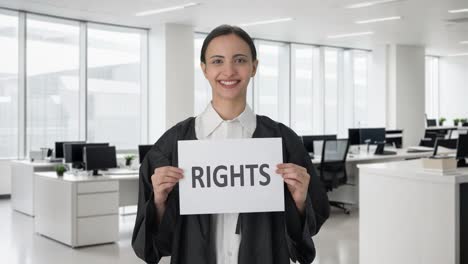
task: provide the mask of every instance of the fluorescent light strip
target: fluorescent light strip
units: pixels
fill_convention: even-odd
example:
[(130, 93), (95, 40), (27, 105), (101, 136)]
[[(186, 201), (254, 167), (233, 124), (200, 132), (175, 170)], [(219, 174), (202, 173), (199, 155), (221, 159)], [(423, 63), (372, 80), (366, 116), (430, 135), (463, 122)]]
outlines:
[(388, 21), (395, 20), (399, 20), (403, 18), (400, 16), (392, 16), (394, 17), (390, 17), (380, 18), (372, 19), (356, 21), (355, 23), (358, 24), (363, 24), (372, 23)]
[(134, 14), (137, 16), (146, 16), (161, 13), (173, 11), (182, 9), (199, 5), (199, 3), (195, 3), (191, 2), (193, 3), (189, 3), (182, 5), (170, 7), (159, 9), (144, 11)]
[(446, 55), (449, 57), (455, 57), (464, 56), (468, 56), (468, 53), (460, 53), (456, 54), (452, 54)]
[(468, 44), (468, 40), (466, 41), (460, 41), (460, 44)]
[(358, 32), (356, 33), (343, 34), (335, 35), (331, 35), (326, 38), (332, 39), (339, 38), (351, 37), (358, 36), (370, 35), (375, 33), (373, 32)]
[(253, 22), (249, 23), (239, 24), (239, 26), (244, 26), (242, 27), (248, 26), (259, 25), (275, 23), (285, 22), (294, 20), (295, 19), (290, 17), (288, 18), (284, 18), (269, 20)]
[(468, 8), (466, 8), (464, 9), (450, 10), (447, 12), (452, 13), (459, 13), (468, 12)]
[(363, 2), (354, 4), (344, 7), (350, 9), (361, 8), (373, 6), (381, 4), (384, 4), (389, 3), (403, 1), (401, 0), (377, 0), (379, 1), (375, 1)]

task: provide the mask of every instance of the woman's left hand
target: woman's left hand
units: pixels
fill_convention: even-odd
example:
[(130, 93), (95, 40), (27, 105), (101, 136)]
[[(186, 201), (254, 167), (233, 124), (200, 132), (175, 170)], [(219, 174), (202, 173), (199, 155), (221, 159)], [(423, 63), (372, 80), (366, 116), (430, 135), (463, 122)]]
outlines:
[(291, 163), (283, 163), (277, 165), (276, 173), (281, 174), (285, 183), (286, 183), (289, 190), (294, 200), (299, 211), (303, 214), (305, 207), (305, 203), (307, 195), (310, 178), (310, 176), (305, 168)]

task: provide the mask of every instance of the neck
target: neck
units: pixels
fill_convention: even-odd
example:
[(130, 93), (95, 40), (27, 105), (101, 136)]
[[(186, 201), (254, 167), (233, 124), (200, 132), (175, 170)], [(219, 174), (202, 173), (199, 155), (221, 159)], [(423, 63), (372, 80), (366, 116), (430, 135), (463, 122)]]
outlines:
[(216, 100), (212, 99), (212, 105), (213, 107), (223, 120), (231, 120), (237, 117), (245, 110), (246, 106), (246, 101), (244, 100), (237, 102), (229, 100)]

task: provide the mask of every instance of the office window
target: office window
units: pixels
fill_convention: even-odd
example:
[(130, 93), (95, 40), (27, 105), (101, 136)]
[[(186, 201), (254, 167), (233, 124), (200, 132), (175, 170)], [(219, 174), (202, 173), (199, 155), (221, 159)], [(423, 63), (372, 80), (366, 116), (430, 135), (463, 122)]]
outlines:
[(319, 83), (319, 71), (320, 49), (316, 47), (312, 46), (292, 44), (291, 48), (291, 128), (297, 133), (301, 135), (320, 134), (322, 130), (322, 126), (323, 120), (321, 116), (323, 112), (321, 108), (323, 106), (321, 98), (321, 91)]
[(27, 128), (27, 150), (36, 150), (42, 147), (53, 147), (55, 141), (79, 139), (79, 26), (78, 22), (61, 20), (27, 14), (27, 48), (26, 52), (27, 62), (26, 112)]
[(369, 52), (365, 51), (353, 51), (353, 71), (354, 97), (354, 127), (360, 127), (367, 124), (368, 112), (368, 81), (368, 66), (370, 61), (369, 56)]
[(135, 149), (140, 142), (147, 142), (140, 137), (145, 126), (142, 113), (146, 110), (142, 108), (143, 102), (142, 73), (143, 69), (142, 58), (146, 59), (146, 54), (142, 53), (142, 44), (146, 39), (146, 31), (92, 24), (88, 24), (88, 46), (87, 59), (88, 63), (87, 72), (88, 76), (87, 83), (87, 141), (92, 142), (108, 142), (120, 149)]
[(340, 50), (333, 48), (325, 48), (324, 51), (324, 94), (324, 123), (325, 127), (324, 132), (326, 134), (336, 134), (338, 131), (338, 115), (339, 111), (338, 106), (338, 99), (339, 77), (338, 75), (339, 71), (339, 66)]
[(0, 13), (0, 158), (14, 158), (18, 157), (18, 17), (16, 13)]
[(438, 118), (439, 116), (439, 58), (437, 57), (427, 56), (425, 60), (425, 79), (426, 77), (425, 85), (425, 109), (427, 118)]
[(256, 46), (258, 54), (258, 58), (260, 62), (254, 82), (254, 107), (256, 114), (265, 115), (275, 120), (283, 123), (289, 125), (289, 52), (289, 45), (285, 43), (261, 41), (256, 41)]
[(195, 90), (194, 97), (194, 114), (196, 115), (200, 114), (211, 100), (212, 96), (210, 83), (206, 79), (200, 66), (200, 58), (201, 50), (203, 42), (207, 35), (203, 34), (195, 34), (194, 47), (194, 75), (195, 81), (194, 86)]

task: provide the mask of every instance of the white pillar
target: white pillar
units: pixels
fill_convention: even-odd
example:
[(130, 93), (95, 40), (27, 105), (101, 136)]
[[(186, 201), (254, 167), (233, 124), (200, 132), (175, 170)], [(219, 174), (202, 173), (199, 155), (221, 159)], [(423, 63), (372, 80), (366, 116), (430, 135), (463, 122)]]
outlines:
[(151, 28), (149, 35), (149, 126), (149, 142), (153, 143), (168, 129), (179, 122), (194, 114), (194, 37), (193, 28), (190, 26), (171, 24), (166, 24)]

